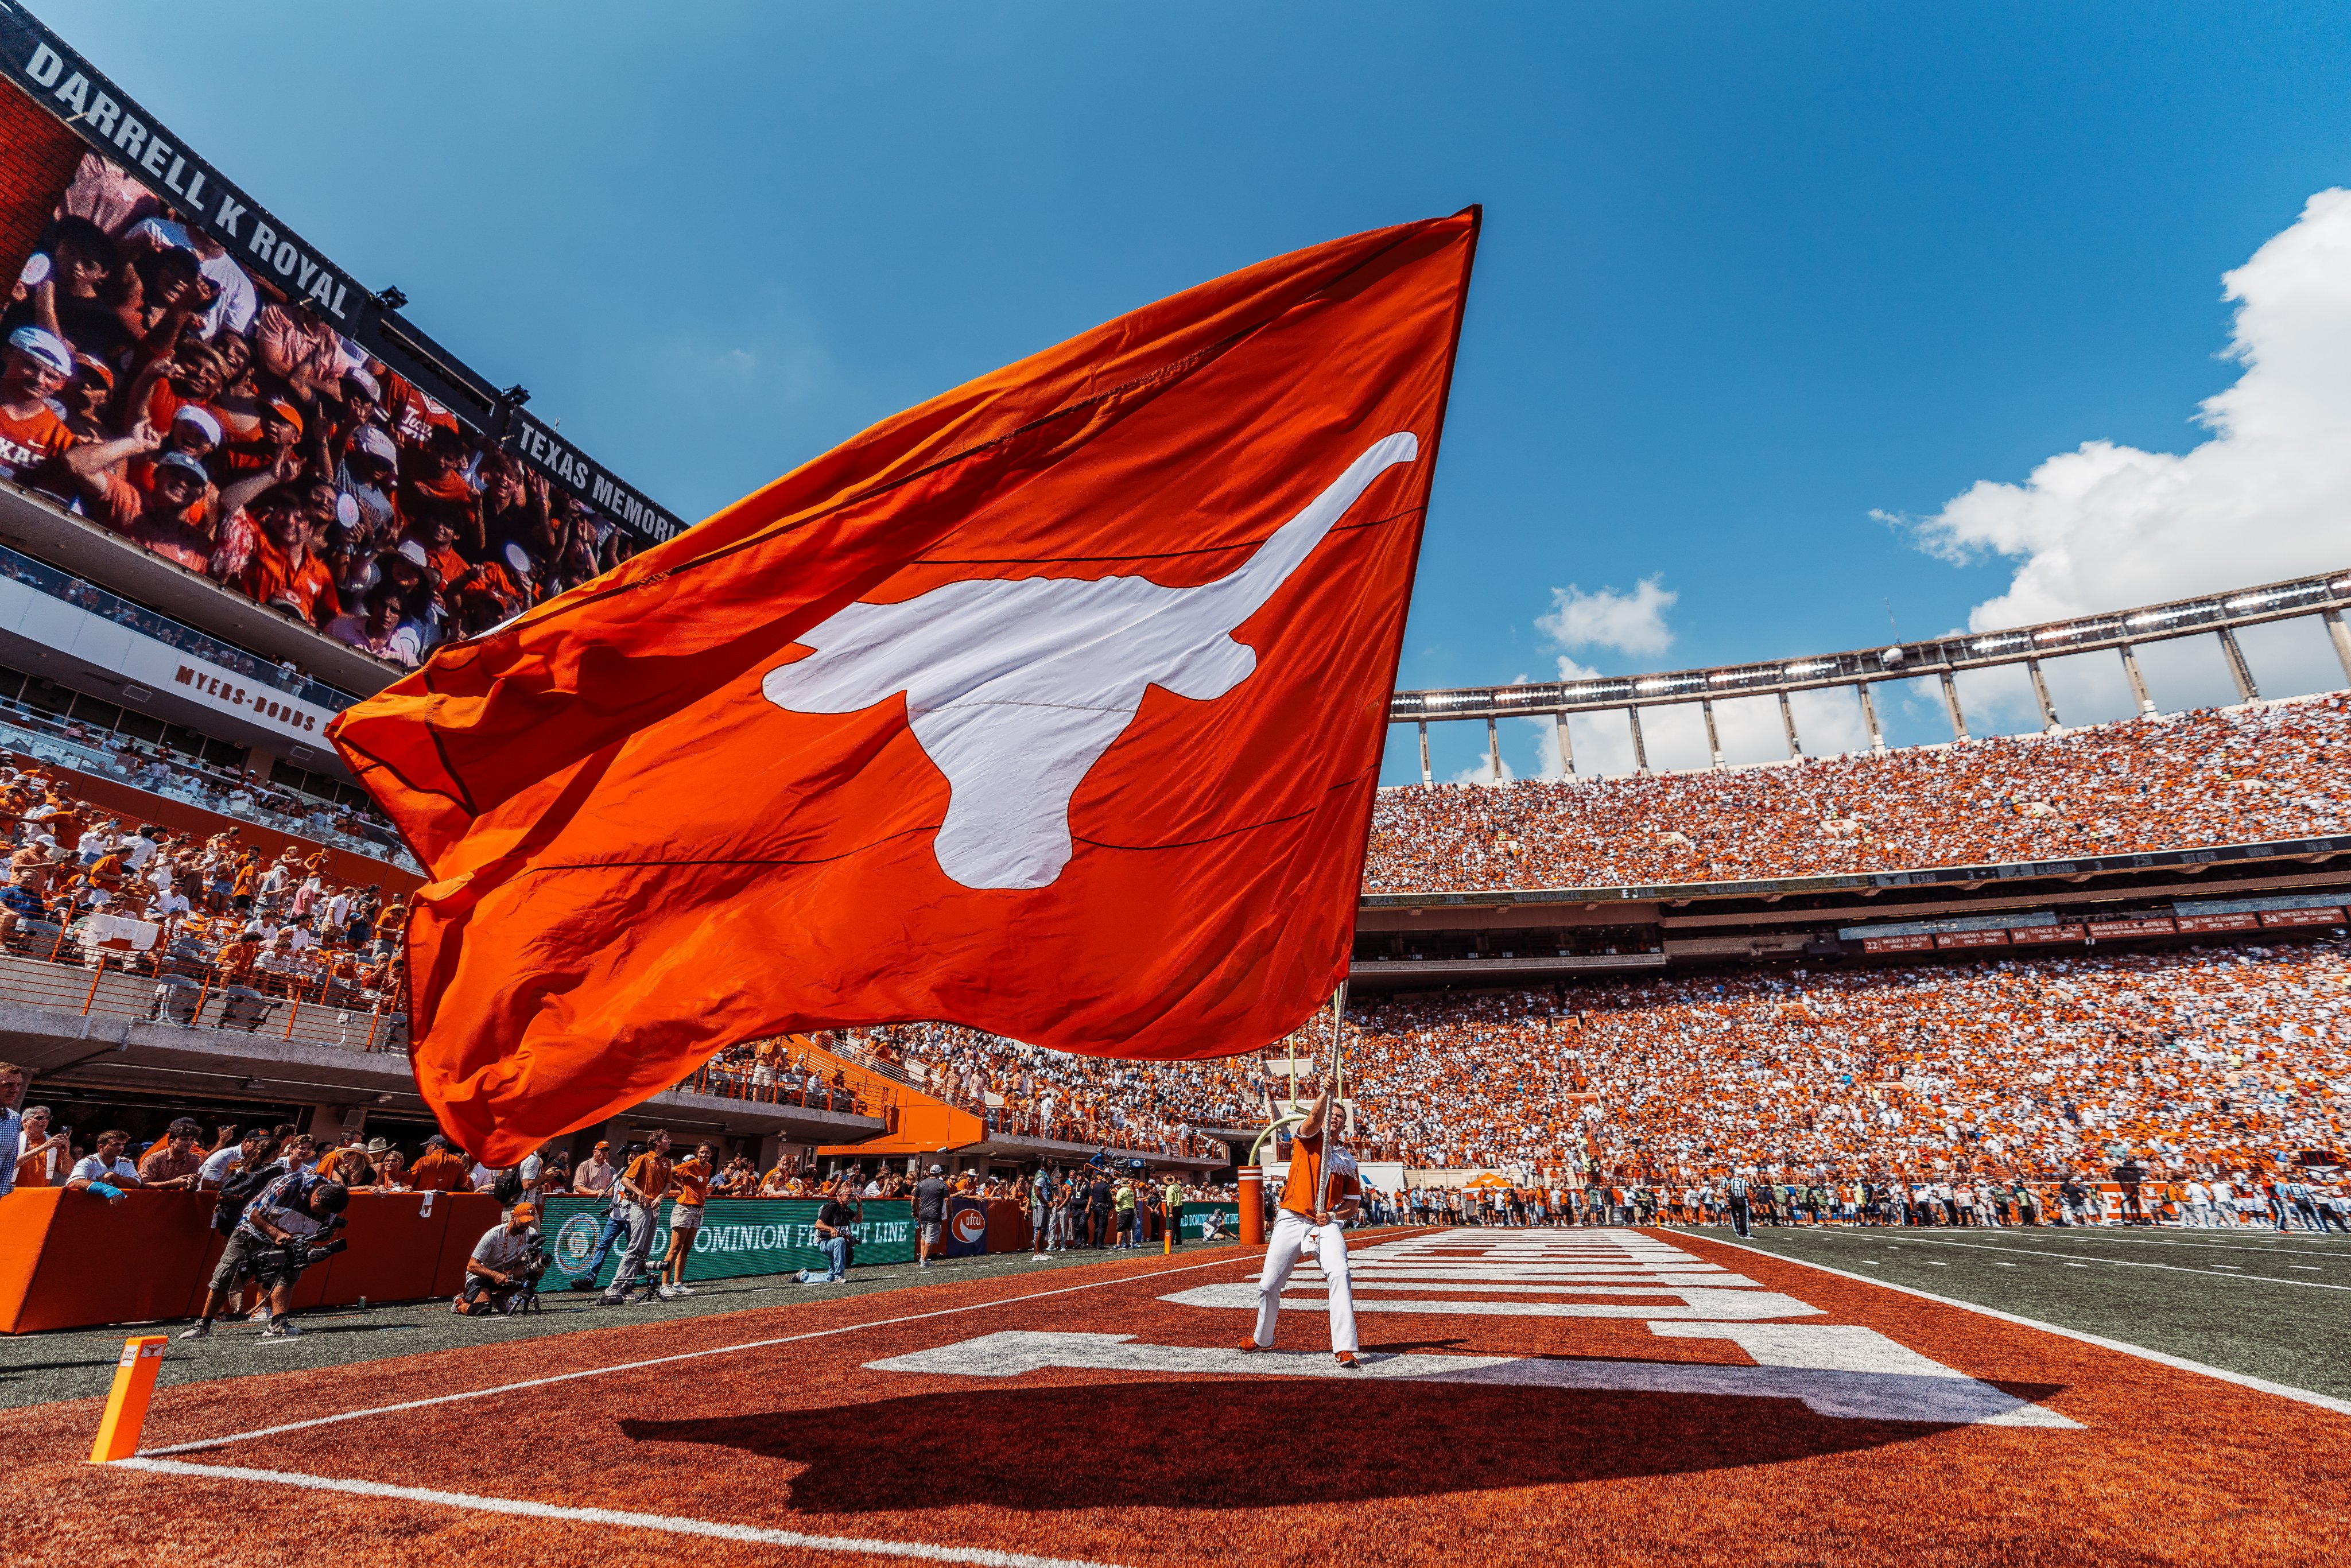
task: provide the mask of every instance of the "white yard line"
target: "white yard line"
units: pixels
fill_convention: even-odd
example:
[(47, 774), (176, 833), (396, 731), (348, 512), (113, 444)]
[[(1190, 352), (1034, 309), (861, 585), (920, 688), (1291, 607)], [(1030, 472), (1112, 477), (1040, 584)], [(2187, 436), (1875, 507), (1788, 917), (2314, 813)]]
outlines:
[(1112, 1568), (1088, 1560), (1052, 1558), (991, 1549), (845, 1536), (820, 1535), (652, 1513), (569, 1506), (302, 1473), (194, 1463), (156, 1458), (136, 1457), (113, 1462), (108, 1469), (270, 1484), (313, 1491), (338, 1492), (374, 1499), (422, 1503), (480, 1512), (562, 1521), (635, 1528), (674, 1534), (792, 1548), (997, 1568)]
[(200, 1450), (381, 1415), (386, 1415), (719, 1355), (724, 1355), (998, 1307), (1207, 1269), (1253, 1262), (1261, 1255), (1250, 1250), (1233, 1258), (978, 1302), (728, 1345), (554, 1375), (451, 1394), (394, 1403), (143, 1450), (143, 1458)]
[(1781, 1260), (1889, 1291), (1950, 1306), (2002, 1322), (2036, 1330), (2161, 1364), (2346, 1415), (2351, 1415), (2351, 1401), (2206, 1364), (2150, 1349), (1944, 1296), (1734, 1241), (1706, 1238), (1716, 1244)]

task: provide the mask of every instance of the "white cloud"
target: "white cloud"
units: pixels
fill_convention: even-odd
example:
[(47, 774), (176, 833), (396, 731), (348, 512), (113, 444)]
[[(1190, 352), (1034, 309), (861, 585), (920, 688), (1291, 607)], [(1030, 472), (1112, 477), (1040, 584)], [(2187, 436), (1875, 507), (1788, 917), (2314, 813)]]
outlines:
[[(1587, 593), (1575, 585), (1552, 589), (1553, 608), (1536, 620), (1536, 628), (1562, 648), (1606, 647), (1635, 657), (1664, 654), (1674, 639), (1663, 614), (1677, 601), (1678, 593), (1661, 588), (1661, 573), (1641, 580), (1629, 594), (1608, 588)], [(1562, 678), (1568, 678), (1564, 670), (1569, 661), (1562, 660)]]
[(1996, 554), (2017, 562), (2007, 591), (1973, 608), (1970, 628), (1980, 631), (2098, 612), (2335, 569), (2351, 558), (2351, 192), (2334, 188), (2313, 196), (2298, 219), (2223, 278), (2223, 298), (2237, 303), (2228, 355), (2245, 368), (2234, 385), (2204, 402), (2198, 417), (2212, 436), (2181, 455), (2153, 453), (2100, 439), (2041, 462), (2022, 485), (1980, 480), (1929, 518), (1888, 518), (1909, 525), (1920, 548), (1956, 561)]

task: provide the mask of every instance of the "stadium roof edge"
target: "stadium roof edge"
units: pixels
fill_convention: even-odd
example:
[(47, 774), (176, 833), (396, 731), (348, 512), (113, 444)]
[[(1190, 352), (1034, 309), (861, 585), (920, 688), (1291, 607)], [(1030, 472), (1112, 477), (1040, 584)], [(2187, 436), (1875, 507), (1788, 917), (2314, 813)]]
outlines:
[[(2062, 654), (2127, 650), (2137, 644), (2318, 613), (2340, 626), (2339, 610), (2351, 600), (2351, 568), (2164, 603), (2015, 628), (1754, 664), (1556, 682), (1397, 691), (1391, 699), (1390, 724), (1541, 716), (1786, 693), (1995, 667)], [(2338, 634), (2335, 643), (2351, 679), (2351, 643)]]

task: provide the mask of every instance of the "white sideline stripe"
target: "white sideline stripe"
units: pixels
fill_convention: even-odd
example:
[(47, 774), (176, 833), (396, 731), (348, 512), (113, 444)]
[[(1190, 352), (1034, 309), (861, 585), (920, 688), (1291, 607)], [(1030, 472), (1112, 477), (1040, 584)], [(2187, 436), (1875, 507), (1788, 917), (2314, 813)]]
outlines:
[(2350, 1401), (2176, 1356), (2166, 1353), (2029, 1318), (1797, 1258), (1784, 1256), (1737, 1242), (1707, 1238), (1719, 1245), (1729, 1247), (1962, 1310), (2003, 1322), (2032, 1329), (2345, 1415), (2351, 1415)]
[(1233, 1258), (986, 1301), (746, 1343), (555, 1375), (483, 1388), (381, 1406), (139, 1451), (143, 1458), (194, 1451), (371, 1416), (401, 1412), (707, 1357), (744, 1352), (1026, 1301), (1113, 1285), (1255, 1260), (1260, 1255), (1252, 1250)]
[(1113, 1568), (1108, 1564), (1083, 1560), (1053, 1558), (976, 1547), (959, 1547), (867, 1538), (820, 1535), (651, 1513), (561, 1505), (309, 1474), (135, 1457), (113, 1462), (108, 1469), (133, 1469), (155, 1473), (248, 1481), (546, 1520), (632, 1527), (671, 1533), (802, 1549), (978, 1565), (982, 1568)]
[(2303, 1287), (2351, 1291), (2351, 1285), (2314, 1281), (2292, 1281), (2277, 1277), (2254, 1275), (2233, 1271), (2224, 1273), (2212, 1270), (2124, 1259), (2050, 1251), (2045, 1249), (1967, 1242), (1931, 1238), (1906, 1237), (1903, 1242), (1884, 1244), (1897, 1246), (1910, 1244), (1938, 1245), (2019, 1255), (2064, 1259), (2111, 1266), (2195, 1273), (2205, 1277), (2290, 1284)]

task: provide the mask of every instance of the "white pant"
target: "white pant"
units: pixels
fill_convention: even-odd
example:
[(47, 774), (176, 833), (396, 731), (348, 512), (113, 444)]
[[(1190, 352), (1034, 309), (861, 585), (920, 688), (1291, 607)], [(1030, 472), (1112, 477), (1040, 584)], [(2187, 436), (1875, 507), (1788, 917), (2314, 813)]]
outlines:
[(1309, 1218), (1285, 1208), (1278, 1211), (1259, 1287), (1259, 1301), (1254, 1341), (1267, 1349), (1274, 1343), (1282, 1291), (1299, 1261), (1308, 1236), (1316, 1235), (1320, 1264), (1329, 1285), (1329, 1309), (1332, 1351), (1355, 1352), (1359, 1347), (1343, 1228), (1334, 1222), (1317, 1230)]

